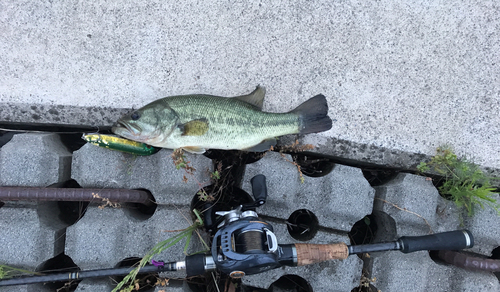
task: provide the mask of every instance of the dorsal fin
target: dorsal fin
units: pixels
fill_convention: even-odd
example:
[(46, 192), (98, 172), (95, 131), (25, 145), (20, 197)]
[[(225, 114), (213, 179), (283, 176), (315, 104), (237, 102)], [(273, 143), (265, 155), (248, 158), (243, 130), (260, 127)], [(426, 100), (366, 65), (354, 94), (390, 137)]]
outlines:
[(262, 109), (264, 97), (266, 92), (265, 88), (259, 85), (258, 85), (254, 91), (247, 95), (238, 96), (233, 98), (240, 100), (253, 105), (259, 108), (260, 109)]

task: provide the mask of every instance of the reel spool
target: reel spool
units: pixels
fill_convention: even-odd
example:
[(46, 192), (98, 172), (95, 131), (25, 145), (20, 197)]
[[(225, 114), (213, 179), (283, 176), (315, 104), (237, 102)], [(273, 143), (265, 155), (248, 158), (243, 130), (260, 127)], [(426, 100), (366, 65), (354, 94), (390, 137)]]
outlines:
[(265, 238), (265, 233), (261, 230), (256, 229), (254, 230), (249, 230), (235, 234), (234, 243), (235, 244), (234, 249), (239, 253), (245, 254), (260, 253), (264, 252)]
[(278, 244), (271, 225), (258, 219), (257, 214), (253, 211), (243, 211), (239, 208), (228, 212), (220, 212), (219, 215), (224, 215), (224, 219), (213, 239), (212, 250), (212, 256), (218, 269), (234, 278), (240, 278), (246, 274), (254, 274), (266, 270), (280, 266), (277, 250)]

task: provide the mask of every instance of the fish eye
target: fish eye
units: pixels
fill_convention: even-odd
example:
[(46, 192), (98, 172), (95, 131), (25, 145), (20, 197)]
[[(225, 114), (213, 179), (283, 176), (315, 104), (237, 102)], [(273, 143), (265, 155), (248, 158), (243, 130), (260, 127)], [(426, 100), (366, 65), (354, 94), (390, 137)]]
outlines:
[(133, 114), (132, 112), (131, 119), (134, 120), (138, 120), (140, 118), (140, 114), (138, 112), (134, 112)]

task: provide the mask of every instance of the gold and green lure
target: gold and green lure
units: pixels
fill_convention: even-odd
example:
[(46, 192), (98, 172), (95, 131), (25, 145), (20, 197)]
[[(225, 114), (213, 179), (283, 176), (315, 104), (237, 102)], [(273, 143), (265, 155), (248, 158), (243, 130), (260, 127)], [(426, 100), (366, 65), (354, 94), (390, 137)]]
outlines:
[(105, 148), (109, 149), (128, 153), (136, 155), (144, 156), (151, 155), (159, 151), (160, 149), (143, 143), (130, 140), (122, 138), (117, 136), (111, 135), (106, 135), (94, 133), (89, 134), (83, 134), (82, 139), (94, 145)]

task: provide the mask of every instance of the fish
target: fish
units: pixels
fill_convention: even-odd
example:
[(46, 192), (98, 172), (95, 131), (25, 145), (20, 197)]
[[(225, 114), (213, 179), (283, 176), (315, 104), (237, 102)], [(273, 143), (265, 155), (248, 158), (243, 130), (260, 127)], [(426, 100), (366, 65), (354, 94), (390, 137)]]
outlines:
[(257, 152), (262, 152), (268, 150), (277, 143), (276, 137), (289, 134), (304, 134), (322, 132), (331, 129), (332, 121), (328, 115), (328, 105), (324, 95), (319, 94), (304, 102), (294, 109), (286, 113), (277, 113), (263, 112), (262, 107), (266, 89), (260, 85), (250, 94), (228, 98), (219, 96), (200, 94), (183, 95), (166, 97), (152, 102), (120, 118), (112, 128), (113, 133), (124, 138), (144, 143), (156, 147), (172, 149), (182, 149), (190, 153), (203, 154), (207, 149), (238, 150)]

